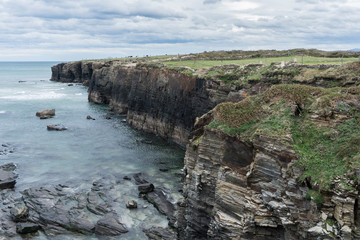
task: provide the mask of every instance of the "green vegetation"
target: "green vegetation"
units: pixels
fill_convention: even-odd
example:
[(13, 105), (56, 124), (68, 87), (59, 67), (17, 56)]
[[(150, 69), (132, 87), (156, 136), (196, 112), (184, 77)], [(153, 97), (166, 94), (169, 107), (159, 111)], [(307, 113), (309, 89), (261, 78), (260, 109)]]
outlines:
[(210, 68), (215, 66), (228, 65), (234, 64), (242, 66), (250, 64), (257, 64), (262, 63), (260, 64), (270, 65), (271, 63), (280, 64), (282, 61), (287, 62), (294, 62), (295, 59), (298, 64), (314, 65), (321, 64), (331, 64), (338, 65), (351, 62), (358, 61), (358, 58), (354, 57), (348, 58), (343, 58), (317, 57), (307, 56), (294, 55), (290, 56), (272, 57), (263, 58), (265, 57), (259, 58), (233, 59), (225, 60), (220, 60), (212, 59), (214, 60), (207, 59), (203, 60), (201, 59), (197, 59), (177, 61), (165, 61), (164, 63), (170, 66), (185, 66), (189, 67), (193, 69)]
[[(301, 85), (283, 84), (285, 85), (276, 85), (267, 90), (264, 94), (249, 97), (238, 103), (221, 103), (215, 109), (215, 117), (213, 122), (207, 127), (220, 129), (229, 135), (251, 140), (256, 134), (265, 135), (275, 138), (289, 145), (289, 136), (293, 137), (293, 146), (299, 157), (298, 166), (303, 168), (304, 172), (300, 180), (309, 179), (313, 185), (317, 185), (321, 189), (329, 189), (336, 178), (342, 179), (360, 164), (360, 104), (352, 108), (347, 102), (360, 103), (360, 87), (346, 88), (333, 88), (327, 89)], [(346, 117), (337, 122), (328, 118), (336, 113)], [(319, 123), (311, 117), (315, 112)]]
[(306, 194), (306, 197), (305, 195), (306, 200), (313, 200), (316, 204), (321, 205), (324, 201), (322, 196), (320, 192), (310, 189)]

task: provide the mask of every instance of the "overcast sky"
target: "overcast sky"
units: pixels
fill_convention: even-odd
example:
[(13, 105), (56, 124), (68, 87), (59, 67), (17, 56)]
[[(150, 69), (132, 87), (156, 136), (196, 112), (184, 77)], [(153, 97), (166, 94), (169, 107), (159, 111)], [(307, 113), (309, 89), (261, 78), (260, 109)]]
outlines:
[(58, 60), (62, 61), (114, 57), (186, 53), (219, 50), (247, 50), (270, 49), (315, 48), (326, 50), (346, 50), (360, 47), (360, 0), (354, 0), (213, 0), (60, 0), (0, 0), (0, 61), (41, 60)]

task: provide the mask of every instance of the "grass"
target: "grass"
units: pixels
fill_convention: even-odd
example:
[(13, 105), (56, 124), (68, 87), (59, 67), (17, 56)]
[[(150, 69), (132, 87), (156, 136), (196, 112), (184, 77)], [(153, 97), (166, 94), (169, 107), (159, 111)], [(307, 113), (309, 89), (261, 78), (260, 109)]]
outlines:
[[(353, 169), (360, 165), (360, 107), (352, 107), (345, 102), (360, 102), (360, 87), (346, 88), (335, 88), (327, 89), (301, 85), (284, 84), (286, 85), (276, 85), (269, 89), (263, 94), (249, 97), (238, 103), (221, 103), (215, 109), (215, 119), (207, 127), (219, 129), (232, 136), (237, 136), (242, 139), (251, 140), (255, 134), (267, 135), (281, 141), (288, 139), (289, 134), (293, 139), (293, 146), (299, 157), (297, 165), (304, 170), (300, 181), (307, 179), (320, 189), (330, 189), (334, 180), (338, 178), (344, 182)], [(323, 112), (326, 111), (337, 111), (349, 118), (334, 126), (319, 126), (310, 119), (312, 112)], [(296, 113), (296, 109), (301, 112)], [(288, 144), (288, 140), (283, 142)]]
[(274, 57), (262, 58), (249, 58), (245, 59), (225, 60), (198, 60), (200, 59), (177, 61), (165, 61), (163, 62), (169, 66), (186, 66), (191, 68), (195, 70), (203, 68), (210, 68), (215, 66), (228, 65), (233, 64), (242, 66), (250, 64), (257, 64), (261, 63), (266, 65), (270, 65), (271, 63), (280, 64), (282, 61), (287, 62), (292, 62), (296, 60), (298, 64), (314, 65), (321, 64), (330, 64), (339, 65), (351, 62), (358, 61), (358, 58), (340, 58), (318, 57), (293, 55), (291, 56)]
[(322, 196), (320, 192), (310, 189), (306, 194), (306, 197), (305, 195), (306, 200), (313, 200), (316, 204), (321, 205), (324, 201)]

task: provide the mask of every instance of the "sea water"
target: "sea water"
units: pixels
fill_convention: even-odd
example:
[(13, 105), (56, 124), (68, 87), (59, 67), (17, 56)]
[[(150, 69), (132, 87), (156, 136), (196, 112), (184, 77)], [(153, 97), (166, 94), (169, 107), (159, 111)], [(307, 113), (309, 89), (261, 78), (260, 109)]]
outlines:
[[(175, 202), (182, 197), (177, 191), (182, 187), (178, 175), (183, 165), (184, 151), (177, 146), (158, 137), (135, 130), (128, 126), (125, 121), (126, 117), (113, 115), (107, 110), (107, 106), (94, 104), (87, 101), (87, 87), (79, 85), (68, 86), (68, 84), (49, 81), (51, 74), (51, 67), (57, 62), (0, 62), (0, 145), (4, 144), (12, 150), (5, 155), (0, 155), (0, 165), (11, 162), (16, 163), (18, 178), (14, 191), (21, 191), (31, 187), (38, 187), (51, 184), (64, 184), (80, 189), (88, 189), (95, 180), (102, 179), (120, 179), (118, 196), (125, 202), (116, 210), (121, 213), (122, 222), (128, 227), (129, 233), (111, 239), (139, 239), (146, 238), (141, 229), (153, 226), (167, 227), (167, 218), (158, 213), (154, 207), (138, 197), (136, 188), (132, 185), (121, 181), (123, 176), (140, 172), (144, 173), (155, 186), (164, 188), (170, 195)], [(149, 205), (147, 209), (130, 211), (124, 207), (126, 199), (135, 199), (140, 206)], [(42, 120), (35, 116), (36, 112), (45, 109), (56, 109), (56, 114), (54, 118)], [(96, 236), (84, 236), (78, 235), (53, 237), (50, 239), (97, 239)], [(60, 132), (47, 130), (48, 124), (63, 124), (68, 130)], [(36, 239), (47, 239), (45, 235), (41, 233)], [(87, 120), (88, 115), (97, 120)], [(167, 172), (159, 171), (159, 169), (167, 169)]]

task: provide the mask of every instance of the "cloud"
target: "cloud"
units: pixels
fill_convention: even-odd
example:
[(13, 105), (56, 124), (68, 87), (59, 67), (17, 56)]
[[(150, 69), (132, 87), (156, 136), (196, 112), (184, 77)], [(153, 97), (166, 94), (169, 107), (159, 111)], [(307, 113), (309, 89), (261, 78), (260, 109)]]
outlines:
[(70, 60), (111, 56), (118, 57), (129, 55), (186, 53), (200, 51), (243, 49), (277, 49), (298, 48), (349, 49), (359, 47), (358, 42), (360, 32), (356, 24), (360, 19), (359, 13), (360, 5), (356, 0), (271, 0), (256, 0), (252, 1), (240, 0), (207, 0), (201, 1), (179, 0), (168, 1), (162, 0), (125, 0), (121, 1), (103, 0), (52, 1), (48, 0), (0, 0), (0, 60), (28, 58), (49, 60), (53, 59)]

